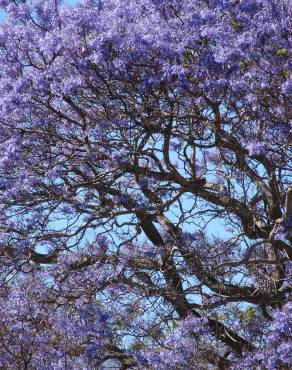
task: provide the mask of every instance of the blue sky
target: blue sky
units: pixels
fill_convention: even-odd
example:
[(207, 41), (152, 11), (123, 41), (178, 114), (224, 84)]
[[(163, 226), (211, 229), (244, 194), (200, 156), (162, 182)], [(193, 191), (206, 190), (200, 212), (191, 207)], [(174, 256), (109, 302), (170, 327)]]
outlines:
[(77, 3), (78, 2), (80, 2), (80, 0), (64, 0), (63, 2), (68, 5), (73, 5)]

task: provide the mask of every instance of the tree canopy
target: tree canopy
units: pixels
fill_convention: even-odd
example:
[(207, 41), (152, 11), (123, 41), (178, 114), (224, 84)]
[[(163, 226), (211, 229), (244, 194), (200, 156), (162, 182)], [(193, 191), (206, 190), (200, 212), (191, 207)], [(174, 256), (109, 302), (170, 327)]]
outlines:
[(284, 0), (87, 0), (67, 8), (58, 0), (0, 0), (7, 17), (0, 27), (0, 366), (4, 369), (250, 369), (289, 369), (292, 365), (292, 263), (291, 108), (291, 36), (292, 22), (291, 2)]

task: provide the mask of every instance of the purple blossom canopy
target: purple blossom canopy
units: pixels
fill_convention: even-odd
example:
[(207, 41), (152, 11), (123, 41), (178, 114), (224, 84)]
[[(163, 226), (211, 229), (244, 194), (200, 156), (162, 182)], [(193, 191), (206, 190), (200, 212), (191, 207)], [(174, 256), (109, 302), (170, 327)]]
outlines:
[(84, 0), (73, 6), (66, 6), (59, 0), (0, 0), (0, 7), (5, 9), (5, 18), (0, 27), (0, 367), (4, 369), (199, 369), (288, 369), (292, 367), (292, 288), (291, 81), (292, 8), (289, 0)]

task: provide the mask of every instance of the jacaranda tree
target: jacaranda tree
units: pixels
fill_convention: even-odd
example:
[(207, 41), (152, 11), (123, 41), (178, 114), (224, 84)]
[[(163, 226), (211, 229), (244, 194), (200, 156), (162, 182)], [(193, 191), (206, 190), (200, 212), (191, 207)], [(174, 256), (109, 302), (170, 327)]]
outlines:
[(292, 348), (292, 239), (291, 134), (291, 49), (292, 9), (289, 0), (87, 0), (68, 8), (58, 0), (1, 0), (0, 5), (6, 12), (0, 28), (0, 365), (1, 369), (215, 369), (292, 369)]

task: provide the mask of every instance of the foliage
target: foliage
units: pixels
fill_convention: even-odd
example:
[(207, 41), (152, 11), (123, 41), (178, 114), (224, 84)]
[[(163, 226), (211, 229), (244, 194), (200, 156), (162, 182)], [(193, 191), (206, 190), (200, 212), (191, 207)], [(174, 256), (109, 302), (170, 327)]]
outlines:
[(0, 0), (0, 6), (5, 8), (6, 18), (0, 29), (0, 273), (1, 285), (0, 314), (0, 367), (7, 369), (92, 369), (96, 368), (137, 369), (285, 369), (291, 368), (291, 270), (292, 246), (291, 127), (291, 2), (283, 0), (86, 0), (72, 7), (64, 7), (59, 0)]

